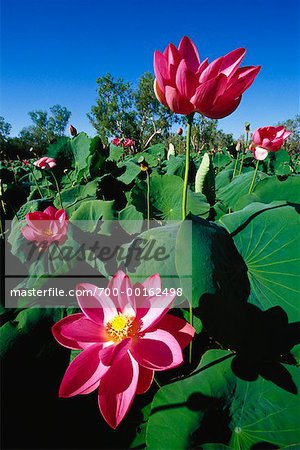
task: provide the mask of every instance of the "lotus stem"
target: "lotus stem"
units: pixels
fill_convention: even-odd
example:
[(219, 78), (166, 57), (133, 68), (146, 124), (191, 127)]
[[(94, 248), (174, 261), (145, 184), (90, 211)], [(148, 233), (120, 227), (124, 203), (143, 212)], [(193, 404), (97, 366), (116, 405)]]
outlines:
[(63, 209), (62, 198), (61, 200), (61, 195), (58, 183), (56, 178), (52, 170), (50, 170), (51, 173), (55, 183), (58, 194), (60, 204), (60, 208)]
[(34, 171), (30, 166), (30, 170), (31, 172), (35, 183), (41, 198), (43, 198), (43, 195), (38, 184), (36, 177), (35, 176)]
[(154, 375), (153, 381), (154, 379), (154, 381), (160, 390), (161, 386), (156, 377)]
[(241, 162), (238, 174), (239, 176), (241, 174), (243, 166), (245, 155), (245, 153), (243, 153), (241, 160)]
[[(186, 145), (186, 158), (185, 171), (183, 188), (182, 211), (182, 220), (185, 220), (186, 216), (187, 198), (188, 181), (189, 175), (190, 154), (191, 138), (191, 132), (194, 114), (193, 113), (187, 116), (187, 122)], [(192, 306), (189, 307), (190, 324), (192, 327), (193, 319), (193, 315)], [(192, 350), (192, 340), (189, 345), (189, 361), (191, 364)]]
[(150, 179), (149, 170), (146, 171), (147, 177), (147, 228), (149, 231), (150, 225)]
[(186, 216), (187, 198), (188, 181), (189, 173), (190, 154), (191, 136), (191, 132), (194, 114), (193, 113), (187, 116), (187, 123), (186, 144), (186, 158), (185, 169), (184, 182), (183, 189), (182, 208), (182, 220), (185, 220)]
[(259, 164), (259, 160), (257, 160), (254, 173), (251, 184), (249, 189), (248, 194), (251, 194), (255, 182), (258, 169)]
[(235, 162), (233, 174), (232, 179), (235, 177), (236, 172), (239, 159), (239, 154), (237, 153), (236, 161)]

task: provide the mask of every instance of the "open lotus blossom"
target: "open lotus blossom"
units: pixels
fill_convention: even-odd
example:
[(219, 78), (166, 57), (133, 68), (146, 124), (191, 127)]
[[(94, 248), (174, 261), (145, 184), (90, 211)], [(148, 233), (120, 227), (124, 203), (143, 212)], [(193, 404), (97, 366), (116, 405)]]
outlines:
[(68, 219), (64, 209), (57, 210), (55, 207), (49, 206), (42, 212), (38, 211), (27, 213), (25, 217), (27, 225), (21, 229), (22, 234), (27, 240), (35, 242), (38, 246), (47, 247), (52, 243), (63, 244), (67, 237)]
[[(61, 345), (72, 349), (83, 350), (71, 363), (67, 369), (59, 389), (59, 397), (70, 397), (80, 394), (87, 394), (98, 388), (98, 401), (100, 410), (109, 427), (116, 428), (128, 411), (136, 394), (145, 393), (151, 385), (155, 371), (161, 371), (179, 366), (183, 361), (182, 349), (188, 345), (194, 334), (193, 327), (180, 318), (167, 314), (174, 300), (175, 295), (168, 292), (161, 296), (151, 295), (151, 290), (156, 293), (161, 287), (161, 280), (158, 274), (152, 275), (141, 284), (137, 284), (132, 288), (130, 280), (122, 271), (118, 271), (112, 278), (106, 290), (101, 293), (95, 286), (88, 283), (82, 283), (76, 286), (77, 300), (82, 312), (65, 317), (53, 326), (52, 331), (55, 338)], [(133, 295), (139, 293), (136, 288), (140, 288), (140, 295)], [(105, 295), (105, 291), (110, 292), (110, 296)]]
[(260, 66), (239, 67), (247, 51), (243, 48), (239, 48), (209, 63), (207, 58), (200, 63), (198, 51), (192, 40), (184, 36), (177, 49), (171, 42), (163, 53), (156, 51), (154, 55), (154, 69), (156, 78), (154, 84), (156, 96), (161, 103), (169, 108), (174, 112), (179, 114), (188, 115), (194, 112), (198, 112), (210, 118), (219, 119), (229, 115), (237, 108), (241, 100), (243, 92), (251, 85), (260, 70)]
[(132, 139), (128, 138), (126, 138), (123, 143), (123, 146), (126, 147), (131, 147), (134, 143), (134, 141)]
[(119, 146), (121, 142), (121, 139), (116, 137), (112, 139), (112, 144), (116, 146)]
[(284, 126), (276, 126), (278, 127), (270, 126), (258, 128), (253, 134), (252, 139), (252, 143), (250, 147), (254, 157), (257, 160), (264, 160), (267, 156), (269, 152), (276, 152), (281, 149), (283, 145), (285, 140), (291, 135), (291, 132), (285, 129)]
[(34, 165), (39, 168), (48, 170), (54, 168), (56, 165), (56, 161), (54, 158), (48, 157), (43, 157), (34, 162)]

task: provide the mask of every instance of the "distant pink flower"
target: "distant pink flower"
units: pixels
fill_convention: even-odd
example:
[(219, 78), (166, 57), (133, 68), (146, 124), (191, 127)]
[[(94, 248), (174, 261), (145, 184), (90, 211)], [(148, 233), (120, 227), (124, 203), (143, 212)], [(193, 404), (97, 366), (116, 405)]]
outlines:
[(123, 143), (122, 145), (125, 147), (131, 147), (134, 143), (134, 141), (132, 139), (128, 138), (126, 138)]
[(54, 168), (56, 165), (56, 161), (54, 158), (48, 157), (43, 157), (38, 160), (34, 162), (34, 165), (39, 168), (48, 170)]
[(116, 137), (112, 139), (112, 144), (116, 146), (119, 146), (121, 142), (121, 139)]
[(257, 160), (264, 160), (267, 156), (269, 152), (276, 152), (281, 149), (283, 145), (285, 140), (291, 135), (291, 132), (286, 130), (283, 126), (276, 126), (278, 127), (270, 126), (258, 128), (253, 134), (252, 137), (252, 143), (250, 147), (254, 157)]
[[(70, 397), (80, 394), (87, 394), (98, 388), (98, 399), (100, 411), (110, 427), (116, 428), (128, 411), (136, 394), (146, 393), (153, 381), (154, 371), (161, 371), (179, 366), (183, 361), (182, 349), (188, 345), (194, 334), (193, 327), (180, 318), (167, 314), (173, 302), (175, 296), (169, 292), (163, 296), (151, 295), (151, 289), (155, 292), (161, 288), (161, 280), (158, 274), (152, 275), (143, 282), (132, 287), (129, 277), (119, 270), (107, 285), (111, 296), (106, 296), (105, 291), (100, 293), (95, 286), (88, 283), (82, 283), (76, 286), (77, 298), (82, 313), (67, 316), (54, 325), (52, 329), (53, 335), (60, 344), (68, 348), (83, 350), (69, 365), (61, 383), (59, 393), (59, 397)], [(136, 287), (140, 289), (141, 295), (134, 295)], [(94, 295), (83, 295), (88, 292)]]
[(25, 215), (27, 225), (21, 229), (22, 234), (27, 240), (35, 242), (39, 246), (48, 247), (51, 243), (55, 242), (58, 244), (63, 244), (67, 237), (68, 219), (65, 210), (62, 209), (58, 210), (50, 205), (42, 212), (37, 211), (28, 213)]
[(25, 160), (22, 160), (22, 163), (25, 165), (29, 165), (29, 163), (27, 159), (23, 159)]
[(260, 70), (260, 66), (239, 67), (247, 51), (243, 48), (234, 50), (224, 56), (218, 58), (211, 63), (206, 59), (200, 63), (198, 51), (192, 40), (184, 36), (177, 49), (171, 42), (162, 54), (157, 50), (154, 55), (154, 69), (156, 77), (154, 87), (156, 96), (161, 103), (169, 108), (175, 113), (187, 115), (197, 111), (208, 118), (219, 119), (229, 115), (237, 108), (241, 100), (243, 92), (251, 85)]

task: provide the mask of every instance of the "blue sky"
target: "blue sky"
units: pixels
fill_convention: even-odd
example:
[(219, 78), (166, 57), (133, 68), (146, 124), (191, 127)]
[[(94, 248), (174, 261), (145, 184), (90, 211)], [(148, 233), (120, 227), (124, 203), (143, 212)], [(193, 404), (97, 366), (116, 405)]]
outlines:
[(143, 72), (152, 70), (153, 53), (155, 49), (163, 50), (170, 41), (177, 45), (184, 34), (190, 36), (198, 47), (201, 60), (208, 56), (210, 61), (237, 47), (247, 47), (247, 54), (243, 65), (262, 65), (262, 69), (251, 88), (245, 93), (241, 104), (236, 112), (218, 123), (227, 132), (233, 132), (236, 137), (243, 131), (244, 122), (249, 121), (253, 129), (295, 116), (299, 111), (299, 0), (246, 0), (242, 1), (200, 0), (105, 0), (1, 0), (1, 103), (0, 114), (13, 125), (13, 136), (23, 127), (29, 125), (28, 111), (35, 109), (46, 109), (58, 103), (72, 110), (71, 122), (78, 130), (85, 131), (92, 135), (94, 131), (86, 116), (96, 98), (96, 78), (109, 72), (135, 84)]

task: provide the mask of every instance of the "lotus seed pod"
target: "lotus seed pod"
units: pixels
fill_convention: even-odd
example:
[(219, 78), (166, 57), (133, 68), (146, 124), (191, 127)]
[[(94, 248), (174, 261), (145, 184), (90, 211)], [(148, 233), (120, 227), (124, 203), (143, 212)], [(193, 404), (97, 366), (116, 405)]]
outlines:
[(245, 124), (245, 131), (248, 132), (250, 131), (250, 124), (251, 123), (247, 122)]

